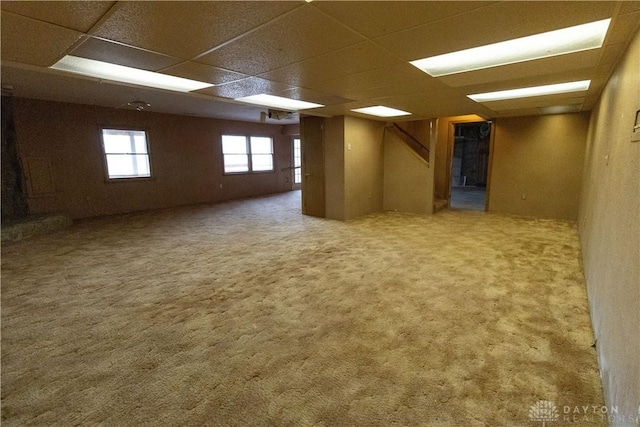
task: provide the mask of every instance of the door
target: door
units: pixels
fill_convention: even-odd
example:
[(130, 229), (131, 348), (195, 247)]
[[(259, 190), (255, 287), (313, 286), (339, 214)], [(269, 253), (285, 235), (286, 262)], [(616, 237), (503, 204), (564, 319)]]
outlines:
[(321, 217), (325, 217), (325, 196), (324, 173), (324, 157), (323, 118), (306, 116), (300, 118), (301, 140), (302, 168), (302, 213), (306, 215)]
[(291, 174), (292, 190), (300, 190), (302, 186), (302, 159), (301, 144), (301, 140), (299, 136), (295, 136), (292, 140), (292, 163)]

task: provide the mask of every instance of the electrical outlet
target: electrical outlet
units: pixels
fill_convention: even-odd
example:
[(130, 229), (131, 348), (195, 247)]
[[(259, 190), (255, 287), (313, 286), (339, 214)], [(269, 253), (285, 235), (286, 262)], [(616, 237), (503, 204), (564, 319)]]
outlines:
[(521, 200), (526, 200), (527, 195), (525, 194), (527, 193), (523, 193), (521, 197), (523, 199)]

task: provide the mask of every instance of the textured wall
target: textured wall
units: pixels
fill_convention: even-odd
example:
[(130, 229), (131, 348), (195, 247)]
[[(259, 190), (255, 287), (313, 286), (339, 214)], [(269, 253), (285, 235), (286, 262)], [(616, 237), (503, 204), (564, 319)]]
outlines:
[[(157, 208), (218, 201), (285, 191), (291, 189), (290, 174), (289, 167), (291, 163), (291, 137), (282, 133), (282, 126), (211, 119), (51, 102), (16, 98), (15, 103), (15, 117), (17, 137), (23, 161), (29, 158), (47, 159), (50, 163), (55, 193), (48, 197), (29, 199), (31, 213), (64, 212), (75, 218)], [(149, 180), (106, 182), (99, 126), (147, 129), (153, 177)], [(268, 173), (233, 175), (224, 175), (220, 139), (222, 133), (250, 134), (274, 137), (275, 171)]]
[(604, 390), (608, 405), (617, 406), (620, 416), (612, 425), (636, 425), (628, 419), (638, 415), (640, 400), (640, 177), (640, 142), (630, 142), (636, 110), (640, 109), (640, 35), (637, 35), (606, 86), (598, 103), (592, 113), (585, 159), (583, 187), (580, 205), (579, 226), (585, 274)]
[(368, 120), (345, 115), (345, 219), (353, 218), (370, 213), (382, 211), (383, 203), (383, 184), (384, 150), (383, 142), (384, 126), (383, 122)]
[[(345, 116), (324, 119), (326, 218), (344, 220), (384, 210), (396, 210), (408, 212), (432, 213), (433, 181), (432, 171), (400, 141), (390, 141), (383, 122)], [(423, 141), (430, 141), (430, 129), (428, 121), (403, 123), (404, 126), (414, 126), (409, 130)], [(424, 191), (415, 191), (416, 187)]]
[(587, 113), (501, 118), (495, 120), (494, 139), (489, 185), (489, 211), (504, 214), (514, 214), (544, 218), (576, 220), (582, 179), (582, 172), (589, 117)]
[[(385, 211), (395, 211), (422, 214), (431, 214), (433, 210), (433, 191), (434, 175), (433, 161), (435, 157), (434, 144), (430, 144), (430, 130), (428, 121), (411, 122), (411, 134), (419, 139), (422, 143), (430, 145), (430, 164), (428, 164), (410, 148), (396, 135), (392, 132), (386, 131), (384, 137), (384, 200), (383, 207)], [(402, 126), (407, 126), (407, 123), (401, 123)]]
[(325, 178), (325, 190), (326, 200), (325, 213), (327, 218), (341, 220), (345, 220), (345, 145), (344, 141), (345, 125), (345, 116), (336, 116), (338, 117), (326, 118), (324, 121)]

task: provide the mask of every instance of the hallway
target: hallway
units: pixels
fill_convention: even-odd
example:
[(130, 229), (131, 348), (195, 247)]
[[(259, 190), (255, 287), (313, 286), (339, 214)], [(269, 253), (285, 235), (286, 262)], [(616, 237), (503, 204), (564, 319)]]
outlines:
[(451, 197), (450, 208), (455, 209), (485, 211), (486, 191), (486, 187), (466, 186), (453, 186), (451, 190)]

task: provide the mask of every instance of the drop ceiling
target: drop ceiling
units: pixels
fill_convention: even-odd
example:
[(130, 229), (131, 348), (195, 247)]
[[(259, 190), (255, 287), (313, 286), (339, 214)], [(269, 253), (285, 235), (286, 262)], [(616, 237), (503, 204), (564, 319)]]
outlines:
[[(350, 110), (379, 104), (413, 113), (404, 120), (471, 114), (492, 117), (537, 114), (545, 107), (565, 104), (581, 110), (591, 110), (603, 86), (637, 30), (640, 20), (640, 1), (431, 2), (413, 1), (317, 1), (238, 1), (171, 2), (139, 1), (103, 2), (99, 1), (47, 2), (1, 1), (2, 88), (10, 88), (15, 96), (128, 109), (127, 103), (139, 99), (151, 104), (150, 111), (260, 122), (260, 113), (267, 108), (238, 103), (233, 99), (263, 93), (323, 104), (303, 113), (322, 116), (356, 115)], [(602, 48), (594, 50), (434, 78), (412, 66), (409, 61), (608, 18), (613, 18)], [(210, 83), (214, 86), (186, 94), (73, 75), (48, 68), (67, 54)], [(593, 81), (587, 92), (477, 104), (468, 98), (469, 94), (587, 79)], [(296, 115), (279, 123), (296, 122)]]

